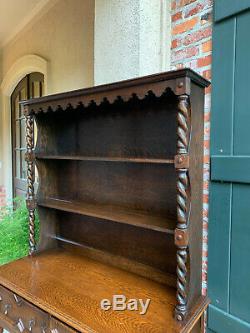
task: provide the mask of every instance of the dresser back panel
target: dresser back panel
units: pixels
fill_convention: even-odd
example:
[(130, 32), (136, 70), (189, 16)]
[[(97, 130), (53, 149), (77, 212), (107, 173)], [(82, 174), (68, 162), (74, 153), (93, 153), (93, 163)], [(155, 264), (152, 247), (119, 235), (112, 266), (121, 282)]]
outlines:
[(173, 165), (155, 164), (107, 162), (83, 161), (66, 161), (47, 161), (39, 162), (39, 167), (41, 182), (39, 196), (43, 198), (49, 197), (55, 199), (74, 201), (85, 203), (100, 204), (104, 204), (146, 211), (152, 214), (167, 216), (176, 219), (176, 193), (175, 170)]
[(67, 213), (58, 212), (58, 219), (57, 236), (70, 244), (76, 242), (79, 246), (83, 245), (107, 252), (119, 256), (147, 265), (151, 266), (162, 271), (175, 274), (176, 268), (176, 263), (175, 258), (176, 248), (174, 244), (174, 236), (151, 230), (137, 228), (123, 224), (90, 217), (83, 216), (79, 214)]
[(110, 157), (145, 157), (166, 158), (175, 156), (176, 146), (176, 97), (172, 95), (158, 99), (129, 102), (121, 104), (117, 103), (112, 105), (88, 108), (71, 111), (41, 114), (36, 115), (36, 119), (39, 129), (39, 133), (36, 151), (40, 153), (60, 155), (74, 155)]

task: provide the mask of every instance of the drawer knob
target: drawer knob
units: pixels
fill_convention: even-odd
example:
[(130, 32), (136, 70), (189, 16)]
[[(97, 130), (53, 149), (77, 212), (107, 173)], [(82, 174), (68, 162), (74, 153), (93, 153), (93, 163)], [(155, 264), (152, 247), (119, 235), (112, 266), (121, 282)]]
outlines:
[(4, 314), (7, 315), (8, 315), (9, 310), (11, 309), (11, 305), (10, 304), (6, 304), (4, 307)]
[(31, 319), (29, 322), (29, 326), (28, 327), (30, 328), (28, 328), (31, 333), (32, 329), (35, 325), (35, 319)]
[(23, 301), (20, 297), (15, 294), (13, 296), (15, 301), (19, 307), (21, 305)]
[(22, 333), (25, 329), (25, 327), (22, 320), (21, 319), (20, 317), (17, 323), (17, 326), (20, 332)]

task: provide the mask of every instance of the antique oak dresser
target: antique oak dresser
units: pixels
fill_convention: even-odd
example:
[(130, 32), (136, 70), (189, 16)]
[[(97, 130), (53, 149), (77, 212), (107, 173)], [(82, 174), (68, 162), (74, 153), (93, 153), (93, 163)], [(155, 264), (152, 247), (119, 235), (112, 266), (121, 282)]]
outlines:
[[(203, 152), (203, 119), (204, 89), (209, 83), (191, 70), (183, 69), (116, 83), (24, 101), (22, 105), (26, 117), (27, 165), (27, 205), (29, 212), (29, 234), (30, 252), (29, 256), (0, 267), (0, 326), (11, 332), (56, 333), (71, 332), (106, 333), (153, 333), (202, 332), (201, 320), (209, 300), (201, 295)], [(124, 295), (127, 300), (151, 299), (147, 312), (143, 315), (135, 308), (122, 311), (101, 308), (102, 299), (112, 300), (113, 295)], [(40, 222), (40, 241), (35, 243), (35, 209), (38, 213)], [(36, 196), (34, 189), (35, 164), (39, 175), (39, 186)], [(37, 127), (37, 141), (34, 149), (35, 122)]]

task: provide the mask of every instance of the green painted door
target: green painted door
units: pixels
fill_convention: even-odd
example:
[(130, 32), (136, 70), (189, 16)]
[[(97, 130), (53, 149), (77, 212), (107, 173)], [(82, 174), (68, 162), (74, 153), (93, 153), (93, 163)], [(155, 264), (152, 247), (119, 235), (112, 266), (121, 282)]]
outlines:
[(209, 308), (208, 317), (209, 333), (250, 333), (250, 0), (215, 0), (215, 10), (213, 38), (213, 80), (211, 134), (211, 171), (209, 235), (209, 261), (208, 290), (212, 303)]

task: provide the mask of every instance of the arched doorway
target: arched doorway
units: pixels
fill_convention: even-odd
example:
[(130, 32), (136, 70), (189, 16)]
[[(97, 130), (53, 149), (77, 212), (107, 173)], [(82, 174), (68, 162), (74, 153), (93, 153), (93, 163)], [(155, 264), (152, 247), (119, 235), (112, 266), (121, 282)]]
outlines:
[(26, 192), (26, 169), (25, 154), (26, 150), (25, 131), (25, 118), (22, 112), (19, 102), (22, 100), (39, 97), (43, 96), (44, 92), (44, 75), (38, 72), (34, 72), (27, 75), (20, 81), (14, 90), (11, 96), (11, 127), (12, 149), (13, 191), (13, 196), (25, 196)]

